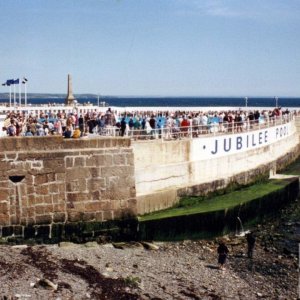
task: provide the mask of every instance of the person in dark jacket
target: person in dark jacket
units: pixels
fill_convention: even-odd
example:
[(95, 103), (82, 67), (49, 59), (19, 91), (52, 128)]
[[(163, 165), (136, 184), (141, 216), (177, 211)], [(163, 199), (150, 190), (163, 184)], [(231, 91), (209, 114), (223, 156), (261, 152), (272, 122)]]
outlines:
[(255, 237), (252, 232), (249, 232), (246, 236), (248, 249), (247, 254), (248, 254), (248, 258), (253, 258), (253, 252), (255, 244), (256, 239), (255, 238)]
[(226, 262), (227, 256), (229, 252), (228, 248), (227, 247), (224, 242), (220, 242), (218, 248), (217, 247), (218, 256), (218, 260), (219, 268), (223, 270), (225, 269), (225, 266), (224, 266)]
[(124, 136), (126, 128), (126, 122), (125, 117), (123, 117), (120, 124), (120, 130), (121, 128), (120, 133), (121, 134), (119, 135)]

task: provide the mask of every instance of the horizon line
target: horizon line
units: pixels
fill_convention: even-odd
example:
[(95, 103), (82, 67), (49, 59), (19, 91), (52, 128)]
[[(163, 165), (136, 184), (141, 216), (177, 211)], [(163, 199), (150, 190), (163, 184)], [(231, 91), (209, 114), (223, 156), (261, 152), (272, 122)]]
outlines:
[[(78, 96), (89, 95), (101, 98), (113, 97), (124, 98), (243, 98), (247, 97), (248, 99), (251, 98), (276, 98), (274, 97), (283, 98), (300, 98), (300, 94), (299, 96), (277, 95), (269, 96), (271, 95), (242, 95), (244, 96), (238, 95), (117, 95), (106, 95), (94, 93), (74, 93), (74, 96)], [(29, 92), (31, 93), (27, 93), (27, 95), (39, 95), (37, 94), (44, 95), (58, 95), (64, 97), (66, 96), (66, 93), (42, 92)], [(9, 95), (9, 93), (7, 92), (1, 92), (0, 95)]]

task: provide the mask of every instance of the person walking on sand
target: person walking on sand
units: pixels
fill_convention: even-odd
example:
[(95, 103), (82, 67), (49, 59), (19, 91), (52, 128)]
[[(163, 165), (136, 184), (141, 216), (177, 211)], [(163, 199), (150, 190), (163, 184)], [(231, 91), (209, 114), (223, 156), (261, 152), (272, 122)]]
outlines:
[(218, 255), (218, 261), (219, 267), (221, 270), (225, 270), (225, 265), (227, 256), (229, 252), (228, 248), (227, 247), (224, 242), (221, 241), (217, 249)]
[(252, 232), (250, 232), (246, 235), (248, 250), (247, 252), (248, 258), (253, 258), (253, 252), (255, 244), (256, 239), (255, 238), (255, 237)]

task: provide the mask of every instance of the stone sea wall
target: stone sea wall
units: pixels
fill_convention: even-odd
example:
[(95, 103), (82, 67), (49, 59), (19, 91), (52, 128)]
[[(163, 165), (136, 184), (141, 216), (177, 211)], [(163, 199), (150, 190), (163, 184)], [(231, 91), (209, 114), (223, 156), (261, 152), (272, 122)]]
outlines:
[(78, 235), (78, 231), (85, 232), (87, 236), (92, 236), (101, 232), (115, 227), (114, 220), (119, 221), (136, 215), (136, 200), (133, 153), (131, 148), (129, 139), (119, 138), (66, 139), (61, 137), (48, 137), (4, 138), (0, 139), (0, 237), (11, 236), (29, 238), (54, 239), (62, 236), (66, 238)]
[(268, 129), (262, 129), (247, 133), (168, 141), (154, 140), (131, 142), (130, 138), (104, 137), (73, 139), (65, 139), (59, 136), (0, 138), (0, 238), (27, 239), (46, 241), (92, 239), (104, 235), (133, 238), (137, 231), (137, 216), (170, 207), (176, 203), (181, 195), (201, 195), (236, 184), (247, 184), (275, 172), (295, 160), (300, 154), (299, 137), (300, 120)]

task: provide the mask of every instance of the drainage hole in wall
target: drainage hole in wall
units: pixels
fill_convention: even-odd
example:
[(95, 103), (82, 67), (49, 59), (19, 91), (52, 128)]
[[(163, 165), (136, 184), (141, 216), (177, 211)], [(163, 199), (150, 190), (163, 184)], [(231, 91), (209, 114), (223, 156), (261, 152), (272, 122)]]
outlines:
[(13, 183), (17, 183), (22, 181), (25, 177), (26, 176), (9, 176), (9, 180), (13, 182)]

